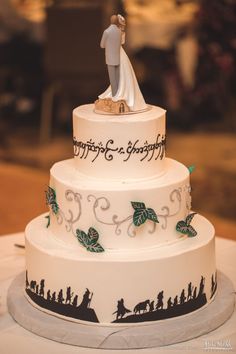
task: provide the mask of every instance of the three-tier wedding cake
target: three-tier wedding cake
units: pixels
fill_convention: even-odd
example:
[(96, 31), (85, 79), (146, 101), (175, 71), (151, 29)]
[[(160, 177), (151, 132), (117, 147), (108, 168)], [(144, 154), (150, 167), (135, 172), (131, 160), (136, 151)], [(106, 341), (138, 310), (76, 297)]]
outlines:
[[(165, 156), (166, 137), (165, 126), (165, 110), (155, 106), (147, 106), (140, 91), (130, 62), (121, 46), (118, 68), (108, 66), (110, 76), (111, 86), (94, 104), (83, 105), (73, 110), (73, 134), (74, 158), (56, 163), (50, 171), (51, 175), (46, 197), (50, 210), (49, 214), (42, 215), (30, 222), (26, 229), (26, 278), (25, 295), (32, 305), (47, 313), (80, 323), (114, 326), (124, 325), (131, 326), (184, 316), (207, 306), (214, 298), (217, 286), (214, 241), (214, 229), (210, 222), (203, 217), (191, 211), (190, 170), (180, 163)], [(105, 49), (108, 44), (108, 36), (114, 34), (118, 40), (118, 54), (122, 35), (119, 23), (124, 27), (124, 18), (112, 16), (111, 26), (105, 31), (101, 44)], [(119, 72), (118, 85), (115, 80)]]
[(26, 296), (33, 305), (48, 313), (75, 321), (83, 321), (116, 326), (120, 323), (132, 324), (181, 316), (197, 310), (210, 303), (216, 291), (216, 276), (214, 242), (214, 228), (204, 217), (191, 212), (190, 181), (189, 169), (177, 161), (165, 157), (165, 111), (158, 107), (152, 106), (145, 112), (127, 115), (108, 115), (95, 113), (93, 104), (77, 107), (73, 112), (74, 142), (74, 159), (58, 162), (52, 168), (50, 182), (46, 195), (50, 210), (49, 215), (42, 215), (31, 222), (26, 229)]

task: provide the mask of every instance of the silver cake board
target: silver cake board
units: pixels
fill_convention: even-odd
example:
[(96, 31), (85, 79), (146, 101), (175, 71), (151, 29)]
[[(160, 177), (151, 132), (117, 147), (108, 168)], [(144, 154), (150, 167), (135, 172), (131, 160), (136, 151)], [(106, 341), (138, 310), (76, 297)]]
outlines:
[(220, 326), (230, 317), (234, 310), (235, 297), (232, 282), (223, 274), (218, 271), (218, 288), (216, 297), (209, 305), (197, 311), (187, 315), (174, 318), (136, 326), (118, 326), (120, 327), (109, 326), (80, 324), (55, 317), (39, 310), (30, 304), (24, 296), (23, 290), (25, 279), (25, 274), (21, 273), (15, 278), (10, 286), (7, 299), (9, 312), (15, 320), (24, 328), (40, 336), (59, 342), (77, 346), (104, 349), (135, 349), (159, 347), (177, 343), (189, 340), (210, 332)]

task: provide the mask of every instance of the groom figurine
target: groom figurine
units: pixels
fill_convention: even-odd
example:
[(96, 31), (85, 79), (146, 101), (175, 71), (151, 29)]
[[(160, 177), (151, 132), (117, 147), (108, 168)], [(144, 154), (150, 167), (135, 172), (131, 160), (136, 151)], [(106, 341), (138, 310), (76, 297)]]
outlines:
[(103, 33), (102, 39), (100, 44), (101, 48), (105, 48), (105, 58), (108, 70), (109, 78), (111, 86), (112, 95), (113, 97), (116, 95), (119, 85), (120, 60), (120, 50), (122, 38), (121, 30), (118, 26), (118, 19), (117, 15), (112, 15), (110, 19), (111, 24)]

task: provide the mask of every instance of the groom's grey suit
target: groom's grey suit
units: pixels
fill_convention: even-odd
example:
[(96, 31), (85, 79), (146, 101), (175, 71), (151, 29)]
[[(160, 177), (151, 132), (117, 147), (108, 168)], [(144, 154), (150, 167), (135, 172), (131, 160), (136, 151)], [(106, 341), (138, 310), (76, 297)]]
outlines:
[(104, 32), (100, 44), (101, 48), (105, 48), (105, 57), (108, 68), (109, 77), (112, 91), (112, 96), (114, 97), (118, 89), (119, 83), (119, 73), (120, 59), (121, 35), (121, 31), (115, 24), (111, 24)]

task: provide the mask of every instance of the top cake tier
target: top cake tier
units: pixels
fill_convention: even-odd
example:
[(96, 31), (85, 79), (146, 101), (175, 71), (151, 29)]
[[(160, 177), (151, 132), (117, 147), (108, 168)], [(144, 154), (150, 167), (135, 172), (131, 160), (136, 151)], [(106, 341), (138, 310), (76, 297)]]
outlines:
[(164, 174), (165, 156), (165, 145), (166, 141), (165, 130), (165, 111), (159, 107), (151, 106), (149, 110), (138, 114), (116, 115), (100, 114), (94, 113), (94, 104), (90, 104), (80, 106), (73, 111), (73, 137), (75, 164), (81, 173), (95, 178), (110, 179), (133, 179), (148, 178)]

